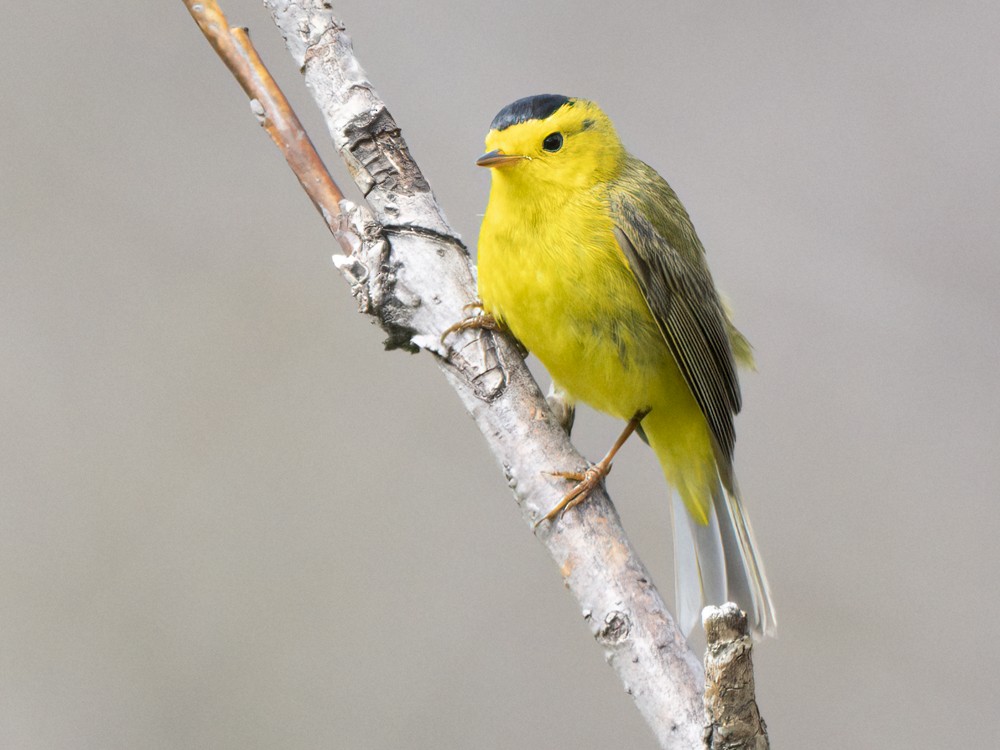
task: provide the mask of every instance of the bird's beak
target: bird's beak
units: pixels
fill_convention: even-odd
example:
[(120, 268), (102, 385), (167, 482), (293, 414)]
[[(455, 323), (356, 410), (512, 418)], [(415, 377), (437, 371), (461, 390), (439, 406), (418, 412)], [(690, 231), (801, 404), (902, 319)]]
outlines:
[(512, 164), (525, 158), (524, 156), (516, 154), (506, 154), (498, 149), (489, 152), (478, 158), (475, 162), (477, 166), (486, 167), (504, 167)]

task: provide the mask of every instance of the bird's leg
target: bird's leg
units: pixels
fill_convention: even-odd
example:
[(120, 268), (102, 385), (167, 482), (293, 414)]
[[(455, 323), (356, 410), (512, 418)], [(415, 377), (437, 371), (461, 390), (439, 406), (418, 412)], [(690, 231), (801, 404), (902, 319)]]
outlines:
[(554, 475), (573, 481), (578, 482), (560, 501), (549, 513), (535, 523), (535, 528), (544, 521), (549, 521), (569, 510), (585, 500), (593, 490), (610, 472), (614, 457), (634, 431), (638, 428), (642, 420), (648, 413), (648, 409), (636, 413), (628, 423), (623, 431), (614, 444), (602, 460), (589, 468), (584, 472), (550, 472)]
[(465, 330), (482, 329), (500, 331), (501, 327), (494, 317), (488, 313), (483, 308), (483, 303), (477, 299), (477, 301), (463, 306), (463, 311), (467, 312), (478, 309), (478, 313), (471, 315), (448, 327), (441, 335), (440, 339), (443, 345), (448, 336)]

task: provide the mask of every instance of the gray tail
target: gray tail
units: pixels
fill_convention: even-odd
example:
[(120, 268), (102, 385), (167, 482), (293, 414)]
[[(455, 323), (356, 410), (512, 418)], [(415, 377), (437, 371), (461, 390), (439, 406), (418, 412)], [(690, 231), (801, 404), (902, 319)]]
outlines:
[(727, 491), (719, 481), (716, 485), (707, 525), (698, 524), (687, 511), (677, 493), (673, 493), (673, 506), (675, 577), (678, 623), (686, 637), (700, 620), (702, 607), (733, 601), (746, 612), (753, 634), (757, 637), (774, 635), (776, 631), (775, 613), (763, 565), (760, 559), (750, 523), (742, 507), (735, 482), (733, 492)]

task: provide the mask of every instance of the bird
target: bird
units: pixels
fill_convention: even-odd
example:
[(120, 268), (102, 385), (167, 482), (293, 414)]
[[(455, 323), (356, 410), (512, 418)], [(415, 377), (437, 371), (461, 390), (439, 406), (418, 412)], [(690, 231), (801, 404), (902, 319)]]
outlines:
[(754, 366), (751, 345), (732, 323), (729, 310), (717, 290), (691, 219), (672, 188), (654, 169), (626, 151), (609, 117), (592, 100), (542, 93), (519, 99), (503, 107), (492, 121), (478, 165), (491, 171), (491, 187), (478, 241), (478, 321), (462, 327), (488, 327), (508, 331), (547, 368), (558, 396), (570, 407), (581, 402), (628, 423), (607, 456), (584, 472), (551, 472), (577, 483), (540, 522), (553, 522), (578, 503), (606, 476), (616, 453), (634, 431), (653, 449), (671, 489), (677, 624), (686, 636), (700, 619), (702, 607), (734, 601), (746, 612), (754, 636), (775, 634), (775, 612), (767, 580), (734, 473), (735, 417), (742, 405), (736, 365)]

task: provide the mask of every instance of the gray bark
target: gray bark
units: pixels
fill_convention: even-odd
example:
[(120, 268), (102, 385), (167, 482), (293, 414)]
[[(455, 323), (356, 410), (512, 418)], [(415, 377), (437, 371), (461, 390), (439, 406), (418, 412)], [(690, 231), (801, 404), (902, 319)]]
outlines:
[(755, 685), (752, 664), (752, 642), (749, 634), (747, 617), (734, 603), (728, 603), (722, 607), (708, 607), (702, 612), (707, 642), (705, 661), (706, 682), (704, 699), (706, 716), (705, 745), (711, 750), (768, 750), (769, 744), (766, 728), (755, 700)]

